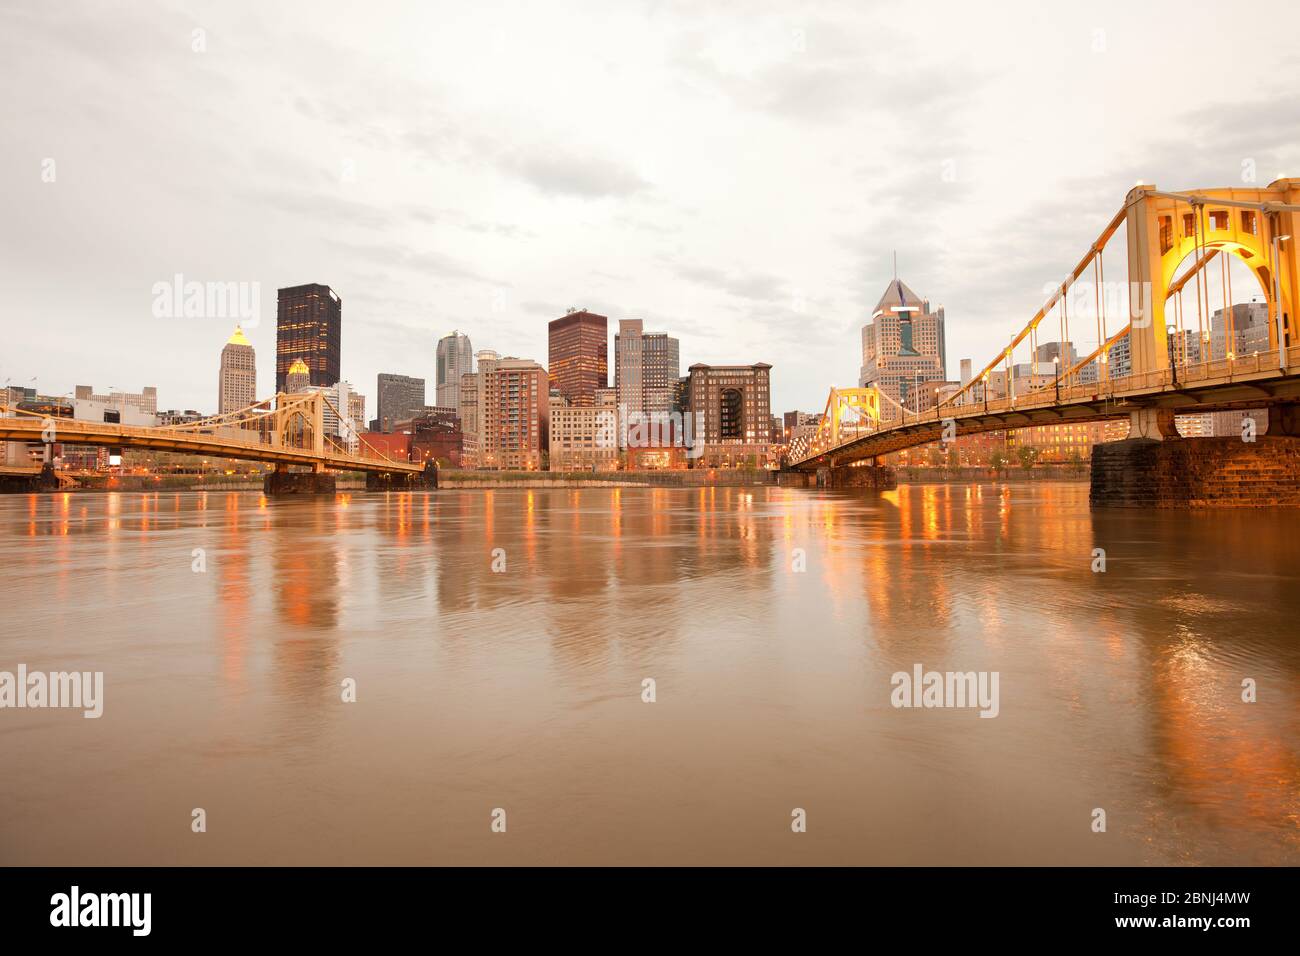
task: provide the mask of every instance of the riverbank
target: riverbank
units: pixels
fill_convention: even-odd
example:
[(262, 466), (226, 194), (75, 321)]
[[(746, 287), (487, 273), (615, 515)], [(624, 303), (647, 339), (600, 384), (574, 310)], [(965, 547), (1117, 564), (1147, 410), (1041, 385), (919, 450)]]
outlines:
[(439, 489), (484, 489), (653, 486), (660, 487), (748, 486), (772, 485), (776, 483), (776, 472), (764, 469), (703, 469), (660, 471), (574, 472), (469, 471), (439, 470), (438, 485)]

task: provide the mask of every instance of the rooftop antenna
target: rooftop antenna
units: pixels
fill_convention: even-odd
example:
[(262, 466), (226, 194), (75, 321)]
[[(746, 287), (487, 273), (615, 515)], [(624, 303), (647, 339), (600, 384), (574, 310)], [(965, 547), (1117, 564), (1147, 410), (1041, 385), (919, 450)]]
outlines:
[(895, 249), (893, 252), (893, 277), (896, 282), (897, 280), (897, 254)]

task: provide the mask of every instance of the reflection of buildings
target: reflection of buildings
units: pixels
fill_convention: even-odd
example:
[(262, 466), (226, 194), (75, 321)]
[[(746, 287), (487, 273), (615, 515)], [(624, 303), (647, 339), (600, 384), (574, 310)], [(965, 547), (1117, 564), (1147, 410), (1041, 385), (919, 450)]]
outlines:
[(690, 412), (695, 416), (696, 442), (703, 442), (702, 455), (695, 461), (695, 467), (765, 467), (770, 457), (771, 436), (770, 387), (770, 365), (765, 362), (746, 366), (717, 366), (697, 364), (690, 366)]
[(896, 403), (908, 409), (924, 410), (922, 388), (925, 383), (945, 381), (946, 351), (943, 308), (931, 313), (929, 302), (921, 299), (899, 279), (894, 279), (880, 298), (869, 322), (862, 328), (862, 362), (858, 387), (876, 387), (892, 401), (882, 402), (882, 413), (887, 420), (897, 416)]

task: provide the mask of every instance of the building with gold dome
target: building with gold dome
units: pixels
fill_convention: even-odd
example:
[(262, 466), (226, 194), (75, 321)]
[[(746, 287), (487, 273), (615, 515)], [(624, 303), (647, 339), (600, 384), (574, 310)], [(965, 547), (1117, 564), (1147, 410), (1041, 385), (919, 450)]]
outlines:
[(284, 392), (289, 393), (295, 393), (305, 391), (311, 386), (311, 373), (309, 367), (300, 357), (290, 365), (287, 371)]
[(254, 348), (239, 325), (222, 348), (220, 363), (217, 410), (219, 414), (226, 414), (246, 407), (256, 402), (256, 369)]

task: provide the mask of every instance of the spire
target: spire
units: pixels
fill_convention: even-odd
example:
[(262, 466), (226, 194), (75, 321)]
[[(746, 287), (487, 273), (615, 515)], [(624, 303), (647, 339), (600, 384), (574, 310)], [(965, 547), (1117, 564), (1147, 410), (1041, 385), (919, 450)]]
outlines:
[(227, 341), (226, 345), (238, 345), (251, 347), (252, 343), (244, 334), (241, 326), (237, 325), (234, 332)]

